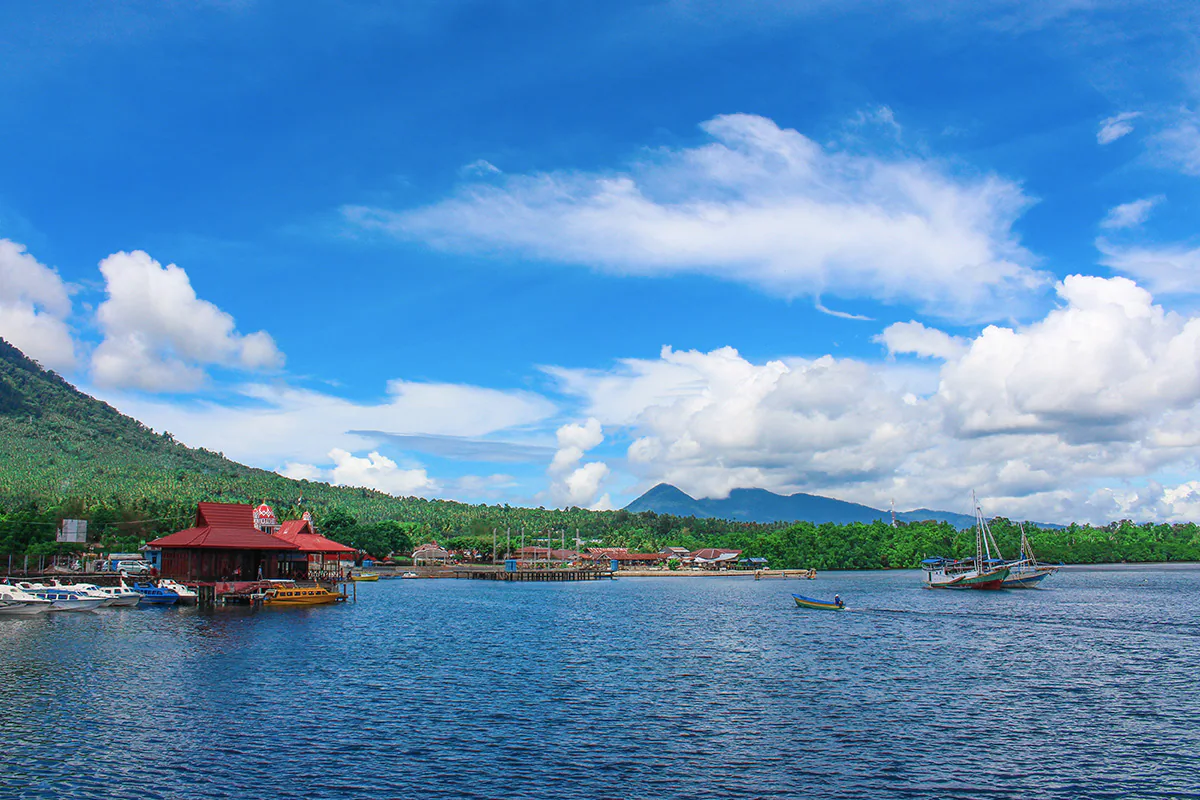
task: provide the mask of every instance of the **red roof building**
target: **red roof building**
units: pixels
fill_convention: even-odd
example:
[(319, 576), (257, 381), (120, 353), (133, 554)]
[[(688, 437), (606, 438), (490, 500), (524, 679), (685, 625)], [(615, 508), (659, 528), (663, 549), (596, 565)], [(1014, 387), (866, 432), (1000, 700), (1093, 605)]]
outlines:
[(254, 508), (247, 504), (199, 503), (194, 526), (147, 543), (147, 547), (162, 549), (162, 576), (202, 581), (274, 578), (279, 576), (279, 555), (283, 552), (299, 550), (297, 545), (262, 532), (255, 527)]

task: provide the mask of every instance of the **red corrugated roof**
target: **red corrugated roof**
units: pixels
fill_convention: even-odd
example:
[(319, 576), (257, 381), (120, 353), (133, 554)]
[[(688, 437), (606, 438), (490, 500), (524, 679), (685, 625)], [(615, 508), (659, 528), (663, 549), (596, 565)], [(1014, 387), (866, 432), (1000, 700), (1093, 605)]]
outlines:
[(254, 528), (254, 511), (252, 506), (248, 504), (241, 504), (202, 502), (198, 504), (195, 527)]
[(692, 559), (698, 558), (708, 560), (713, 560), (725, 555), (740, 555), (742, 551), (722, 548), (707, 548), (696, 551), (690, 555)]
[(195, 526), (147, 543), (148, 547), (171, 548), (265, 550), (298, 550), (296, 545), (261, 532), (253, 526), (253, 506), (243, 504), (200, 503), (198, 507)]
[(308, 520), (286, 520), (273, 536), (296, 545), (302, 552), (311, 553), (355, 553), (354, 549), (315, 533)]

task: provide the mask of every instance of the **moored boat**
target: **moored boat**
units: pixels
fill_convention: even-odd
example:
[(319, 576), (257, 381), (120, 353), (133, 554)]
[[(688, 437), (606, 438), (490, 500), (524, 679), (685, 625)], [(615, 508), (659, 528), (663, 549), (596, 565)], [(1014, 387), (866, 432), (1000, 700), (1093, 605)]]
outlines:
[(1009, 563), (1010, 573), (1003, 583), (1003, 588), (1012, 588), (1016, 589), (1037, 588), (1042, 580), (1058, 571), (1058, 566), (1038, 562), (1029, 543), (1024, 526), (1020, 525), (1021, 534), (1020, 559)]
[(266, 591), (263, 599), (264, 605), (279, 606), (305, 606), (329, 604), (337, 602), (344, 596), (320, 586), (311, 587), (291, 585), (281, 585), (272, 587)]
[(140, 595), (127, 589), (119, 587), (101, 587), (94, 584), (81, 583), (69, 584), (64, 584), (58, 581), (53, 581), (52, 586), (76, 592), (86, 597), (97, 598), (104, 600), (102, 607), (125, 607), (136, 606), (140, 600)]
[(17, 584), (17, 587), (37, 597), (50, 602), (48, 610), (58, 612), (75, 612), (90, 611), (100, 607), (106, 603), (106, 598), (91, 597), (68, 589), (24, 582)]
[(379, 573), (363, 572), (351, 576), (355, 582), (374, 582), (379, 580)]
[(157, 587), (174, 592), (178, 597), (178, 605), (194, 605), (198, 604), (198, 594), (193, 588), (170, 579), (160, 579)]
[(833, 601), (824, 601), (806, 597), (793, 593), (793, 597), (798, 607), (816, 610), (824, 610), (841, 611), (845, 609), (844, 603), (838, 597)]
[[(155, 586), (151, 584), (143, 584), (135, 583), (131, 589), (141, 595), (141, 603), (149, 605), (175, 605), (179, 599), (179, 595), (173, 591)], [(127, 588), (122, 580), (121, 588)]]
[(38, 597), (15, 586), (5, 585), (0, 585), (0, 615), (13, 616), (25, 616), (47, 612), (50, 608), (51, 601)]
[(963, 559), (951, 559), (940, 557), (926, 558), (921, 562), (926, 575), (925, 582), (927, 587), (933, 589), (994, 590), (1001, 589), (1010, 571), (1010, 565), (1000, 557), (998, 552), (993, 555), (994, 543), (980, 507), (973, 494), (972, 498), (975, 509), (976, 523), (976, 552), (974, 557)]

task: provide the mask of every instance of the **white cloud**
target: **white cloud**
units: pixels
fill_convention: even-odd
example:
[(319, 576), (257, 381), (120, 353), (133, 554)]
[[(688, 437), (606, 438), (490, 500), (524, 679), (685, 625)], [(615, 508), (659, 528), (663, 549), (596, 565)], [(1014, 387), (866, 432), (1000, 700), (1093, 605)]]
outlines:
[(1147, 220), (1152, 209), (1164, 200), (1163, 195), (1141, 199), (1116, 206), (1110, 210), (1100, 224), (1104, 229), (1121, 229), (1140, 226)]
[(483, 177), (502, 174), (501, 170), (493, 164), (482, 158), (460, 167), (459, 174), (465, 177)]
[(1152, 150), (1164, 161), (1188, 175), (1200, 175), (1200, 115), (1187, 109), (1183, 109), (1175, 123), (1153, 137), (1151, 143)]
[(375, 447), (390, 434), (478, 437), (502, 430), (533, 424), (554, 414), (555, 406), (543, 397), (531, 393), (455, 384), (417, 383), (397, 380), (388, 383), (388, 396), (377, 402), (356, 402), (338, 396), (281, 385), (251, 384), (240, 388), (241, 401), (235, 405), (210, 401), (170, 402), (120, 394), (100, 393), (101, 398), (158, 430), (170, 430), (181, 442), (220, 451), (236, 460), (268, 469), (286, 463), (311, 464), (323, 461), (332, 447), (353, 452)]
[(331, 472), (332, 482), (337, 485), (372, 488), (397, 496), (425, 495), (437, 491), (437, 486), (429, 477), (425, 469), (402, 469), (393, 461), (377, 452), (370, 452), (364, 459), (336, 447), (328, 454), (335, 464)]
[(106, 282), (107, 299), (97, 308), (96, 319), (105, 337), (92, 356), (92, 375), (99, 385), (112, 388), (134, 388), (152, 391), (189, 391), (200, 387), (205, 380), (204, 366), (220, 365), (249, 370), (275, 369), (283, 365), (283, 357), (268, 334), (261, 331), (245, 336), (237, 334), (233, 318), (210, 302), (198, 298), (185, 271), (172, 263), (164, 267), (143, 251), (114, 253), (99, 263)]
[(1132, 121), (1141, 116), (1141, 112), (1124, 112), (1103, 120), (1097, 133), (1097, 142), (1101, 145), (1107, 145), (1127, 135), (1133, 131)]
[(22, 244), (6, 239), (0, 239), (0, 336), (45, 367), (60, 371), (70, 371), (76, 364), (75, 344), (67, 320), (71, 312), (71, 301), (66, 285), (56, 271), (38, 262)]
[(589, 507), (596, 502), (596, 498), (603, 480), (609, 475), (609, 468), (604, 462), (589, 462), (572, 471), (560, 480), (552, 484), (551, 494), (561, 506), (568, 507), (572, 506)]
[(716, 117), (700, 126), (714, 141), (692, 148), (654, 150), (624, 172), (595, 173), (567, 172), (507, 176), (497, 184), (467, 183), (451, 198), (427, 207), (398, 212), (353, 206), (343, 210), (350, 222), (453, 250), (507, 251), (552, 261), (583, 265), (619, 274), (663, 275), (697, 273), (754, 285), (784, 296), (831, 294), (913, 302), (930, 311), (953, 315), (995, 315), (1046, 282), (1011, 228), (1030, 200), (1017, 184), (996, 176), (964, 176), (943, 163), (919, 157), (888, 158), (828, 150), (805, 136), (757, 115), (733, 114)]
[(1049, 521), (1078, 519), (1105, 522), (1114, 515), (1175, 521), (1196, 517), (1194, 486), (1165, 490), (1154, 483), (1154, 475), (1195, 470), (1200, 426), (1200, 319), (1166, 311), (1129, 279), (1069, 276), (1056, 287), (1063, 304), (1035, 322), (1016, 328), (990, 326), (972, 340), (948, 343), (923, 326), (892, 329), (893, 346), (945, 358), (935, 389), (897, 364), (825, 357), (752, 363), (730, 347), (707, 352), (664, 350), (658, 360), (628, 359), (609, 371), (552, 369), (564, 392), (578, 397), (597, 421), (629, 432), (628, 468), (645, 487), (663, 480), (699, 496), (723, 496), (736, 487), (760, 487), (782, 492), (808, 491), (884, 507), (893, 496), (902, 507), (928, 506), (967, 512), (970, 491), (979, 490), (991, 512)]
[(890, 354), (911, 353), (921, 357), (937, 358), (945, 360), (960, 356), (966, 349), (966, 341), (959, 337), (952, 336), (942, 331), (927, 327), (916, 321), (893, 323), (872, 340), (886, 345)]
[(278, 470), (278, 473), (286, 477), (296, 480), (323, 481), (329, 480), (325, 472), (315, 465), (290, 461), (285, 463), (284, 467)]
[(1157, 294), (1195, 294), (1200, 292), (1200, 247), (1190, 247), (1180, 244), (1172, 244), (1152, 246), (1121, 246), (1099, 238), (1096, 245), (1101, 254), (1100, 262), (1119, 273), (1133, 278)]
[(603, 481), (609, 473), (609, 468), (604, 462), (591, 462), (580, 465), (585, 452), (601, 444), (604, 438), (600, 421), (593, 417), (582, 424), (569, 424), (561, 426), (557, 432), (558, 449), (548, 470), (552, 480), (549, 489), (550, 500), (561, 506), (571, 506), (588, 507), (594, 503)]

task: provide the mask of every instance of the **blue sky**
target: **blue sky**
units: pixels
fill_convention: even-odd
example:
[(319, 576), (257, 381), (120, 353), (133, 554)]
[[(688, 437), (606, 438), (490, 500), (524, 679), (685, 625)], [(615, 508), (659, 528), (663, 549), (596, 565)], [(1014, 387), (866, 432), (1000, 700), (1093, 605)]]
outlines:
[(621, 506), (661, 479), (703, 496), (742, 486), (820, 493), (882, 506), (964, 508), (973, 488), (998, 512), (1049, 519), (1191, 519), (1200, 515), (1193, 422), (1200, 418), (1194, 283), (1200, 140), (1197, 10), (1185, 3), (985, 3), (776, 2), (282, 4), (254, 2), (11, 5), (0, 10), (0, 101), (6, 110), (0, 158), (0, 335), (147, 424), (260, 467), (407, 494), (538, 505)]

